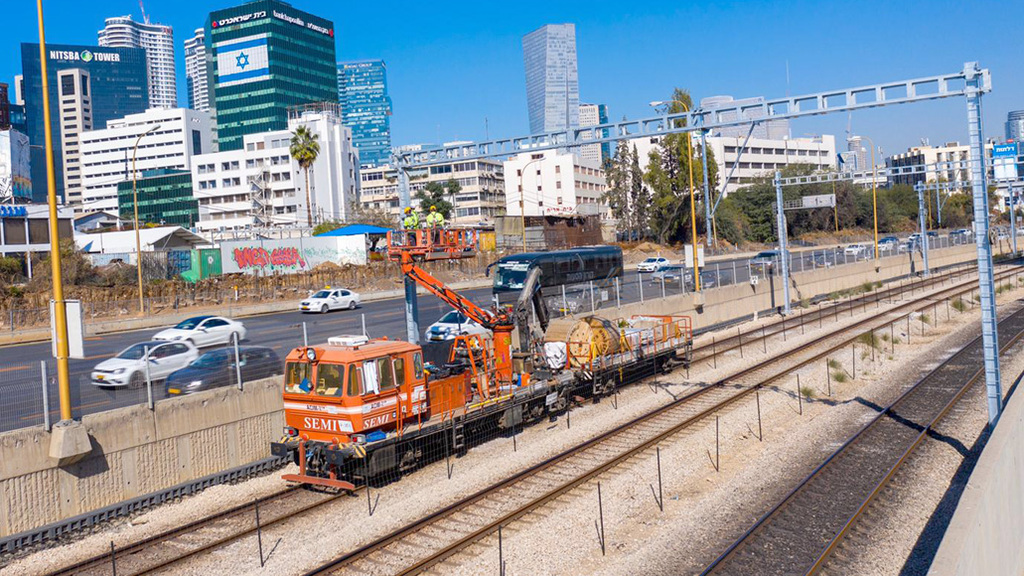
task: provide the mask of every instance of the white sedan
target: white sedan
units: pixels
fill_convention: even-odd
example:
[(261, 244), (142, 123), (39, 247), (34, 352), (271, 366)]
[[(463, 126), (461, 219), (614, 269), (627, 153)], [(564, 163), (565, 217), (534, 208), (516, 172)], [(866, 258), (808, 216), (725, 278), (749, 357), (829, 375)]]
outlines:
[(145, 384), (148, 364), (148, 375), (151, 381), (164, 380), (173, 372), (185, 367), (198, 358), (198, 350), (188, 341), (175, 342), (157, 341), (134, 344), (121, 352), (116, 356), (97, 364), (91, 372), (91, 383), (97, 386), (105, 386), (139, 388)]
[(169, 341), (188, 341), (196, 347), (202, 347), (232, 343), (237, 335), (238, 342), (246, 339), (247, 331), (241, 322), (218, 316), (197, 316), (186, 320), (171, 328), (166, 329), (153, 336), (154, 340)]
[(425, 332), (425, 338), (429, 341), (438, 341), (451, 340), (460, 335), (469, 335), (476, 334), (485, 335), (489, 333), (486, 328), (462, 314), (453, 310), (443, 316), (436, 322), (429, 326)]
[(662, 267), (670, 264), (669, 259), (662, 257), (649, 257), (637, 265), (638, 272), (654, 272)]
[(331, 310), (340, 309), (346, 309), (353, 310), (360, 306), (361, 303), (359, 294), (349, 290), (343, 289), (325, 289), (317, 292), (305, 299), (301, 301), (299, 308), (301, 312), (313, 312), (326, 313)]

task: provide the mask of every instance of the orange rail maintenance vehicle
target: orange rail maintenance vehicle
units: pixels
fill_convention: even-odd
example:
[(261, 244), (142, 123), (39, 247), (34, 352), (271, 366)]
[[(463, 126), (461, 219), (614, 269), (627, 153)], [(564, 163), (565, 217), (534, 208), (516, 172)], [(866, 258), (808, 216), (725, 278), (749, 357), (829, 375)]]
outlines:
[[(505, 430), (566, 411), (574, 401), (614, 394), (617, 387), (689, 361), (693, 335), (689, 317), (647, 316), (588, 324), (580, 333), (599, 332), (603, 338), (575, 341), (568, 335), (563, 342), (544, 342), (547, 314), (537, 292), (539, 269), (534, 270), (514, 308), (481, 308), (413, 264), (414, 254), (407, 251), (399, 254), (404, 275), (492, 332), (493, 336), (467, 335), (456, 338), (441, 366), (427, 363), (423, 347), (412, 343), (354, 336), (331, 337), (326, 344), (298, 347), (287, 354), (283, 392), (286, 425), (282, 441), (270, 444), (274, 455), (292, 457), (300, 472), (283, 476), (286, 480), (347, 490), (385, 473), (404, 473), (443, 454), (460, 453), (486, 429)], [(512, 334), (519, 329), (519, 350), (512, 349)], [(537, 331), (529, 319), (539, 319), (541, 329)], [(529, 314), (526, 304), (533, 301), (535, 314)]]

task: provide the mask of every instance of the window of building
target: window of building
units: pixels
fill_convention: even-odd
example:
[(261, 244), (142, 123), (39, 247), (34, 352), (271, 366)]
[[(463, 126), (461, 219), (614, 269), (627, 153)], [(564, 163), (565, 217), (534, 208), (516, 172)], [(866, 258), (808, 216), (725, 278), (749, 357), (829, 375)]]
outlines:
[(74, 76), (70, 75), (65, 75), (61, 77), (61, 94), (67, 96), (74, 95), (76, 92), (75, 87)]

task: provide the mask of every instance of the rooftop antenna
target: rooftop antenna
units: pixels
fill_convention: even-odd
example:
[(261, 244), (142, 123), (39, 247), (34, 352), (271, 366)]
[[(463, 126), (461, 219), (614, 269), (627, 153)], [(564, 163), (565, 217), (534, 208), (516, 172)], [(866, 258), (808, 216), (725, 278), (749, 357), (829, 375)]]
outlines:
[(146, 13), (143, 2), (143, 0), (139, 0), (139, 3), (140, 9), (142, 13), (143, 19), (145, 24), (150, 24), (150, 19)]

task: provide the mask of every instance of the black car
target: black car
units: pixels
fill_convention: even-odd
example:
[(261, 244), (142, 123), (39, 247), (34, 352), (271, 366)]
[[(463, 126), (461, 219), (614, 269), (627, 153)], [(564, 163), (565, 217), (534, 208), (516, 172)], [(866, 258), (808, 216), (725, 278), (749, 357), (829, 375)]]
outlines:
[(235, 353), (234, 347), (224, 348), (205, 353), (186, 367), (170, 374), (165, 383), (165, 390), (168, 396), (189, 394), (209, 389), (237, 384), (237, 374), (240, 368), (242, 381), (246, 382), (283, 374), (283, 366), (279, 357), (271, 348), (251, 346), (239, 347), (239, 362), (236, 370)]

